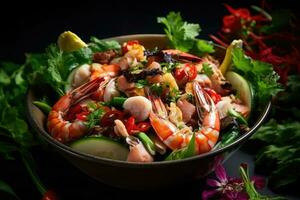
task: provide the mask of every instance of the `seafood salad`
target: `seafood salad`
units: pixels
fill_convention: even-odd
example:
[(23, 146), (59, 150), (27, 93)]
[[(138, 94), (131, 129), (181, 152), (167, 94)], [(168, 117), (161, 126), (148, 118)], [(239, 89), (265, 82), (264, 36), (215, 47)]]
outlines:
[[(89, 63), (78, 65), (68, 76), (65, 94), (60, 97), (52, 107), (47, 119), (47, 129), (50, 135), (56, 140), (82, 152), (102, 157), (119, 160), (126, 160), (130, 162), (147, 162), (180, 159), (205, 153), (221, 147), (231, 142), (248, 129), (247, 120), (252, 109), (250, 89), (243, 77), (227, 68), (224, 72), (224, 62), (208, 54), (198, 56), (175, 49), (147, 49), (139, 40), (131, 40), (120, 44), (120, 49), (108, 49), (104, 51), (94, 52)], [(61, 38), (67, 37), (70, 32), (65, 32)], [(63, 43), (59, 46), (64, 50)], [(226, 143), (222, 141), (227, 136)], [(80, 44), (81, 40), (75, 44)]]

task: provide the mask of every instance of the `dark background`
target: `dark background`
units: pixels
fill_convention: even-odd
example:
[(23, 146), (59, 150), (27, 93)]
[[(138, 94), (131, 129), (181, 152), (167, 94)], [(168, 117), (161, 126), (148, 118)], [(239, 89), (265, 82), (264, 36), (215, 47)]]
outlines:
[[(241, 1), (225, 0), (189, 1), (185, 0), (177, 1), (144, 1), (134, 2), (109, 0), (96, 3), (91, 1), (69, 2), (40, 1), (36, 3), (26, 1), (22, 3), (13, 1), (1, 3), (0, 18), (0, 61), (13, 61), (21, 64), (24, 60), (24, 54), (28, 52), (41, 52), (51, 43), (55, 42), (59, 34), (66, 30), (70, 30), (80, 36), (83, 40), (87, 41), (91, 35), (101, 38), (127, 34), (148, 33), (163, 33), (162, 25), (156, 23), (156, 16), (164, 16), (170, 11), (180, 11), (185, 21), (201, 24), (202, 30), (200, 37), (207, 38), (208, 33), (214, 33), (220, 30), (223, 15), (228, 14), (222, 3), (226, 2), (234, 7), (246, 6), (254, 4), (259, 5), (259, 1)], [(83, 174), (56, 153), (42, 149), (36, 149), (33, 154), (37, 162), (38, 173), (46, 185), (53, 188), (60, 193), (63, 199), (159, 199), (167, 198), (178, 199), (201, 199), (202, 186), (201, 182), (187, 184), (178, 188), (158, 191), (136, 192), (115, 189), (96, 182)], [(32, 183), (21, 161), (5, 161), (0, 159), (0, 179), (4, 180), (11, 185), (22, 199), (39, 199), (40, 195)], [(224, 164), (230, 174), (237, 176), (239, 162), (249, 162), (253, 169), (252, 157), (239, 151)], [(268, 1), (273, 8), (288, 8), (298, 12), (297, 1)], [(0, 193), (0, 199), (6, 199), (9, 197)]]

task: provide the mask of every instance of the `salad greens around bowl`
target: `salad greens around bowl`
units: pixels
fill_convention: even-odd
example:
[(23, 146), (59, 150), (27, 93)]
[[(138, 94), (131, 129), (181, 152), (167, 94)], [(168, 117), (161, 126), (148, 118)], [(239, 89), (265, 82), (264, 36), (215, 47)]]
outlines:
[[(158, 23), (163, 24), (167, 39), (167, 44), (158, 46), (152, 41), (150, 46), (137, 40), (102, 40), (92, 37), (88, 43), (84, 42), (75, 34), (69, 31), (64, 32), (59, 36), (57, 44), (51, 44), (43, 54), (28, 54), (23, 70), (30, 71), (27, 75), (33, 90), (40, 91), (33, 103), (47, 116), (44, 123), (46, 130), (51, 137), (77, 151), (100, 157), (131, 162), (150, 162), (183, 159), (223, 148), (232, 143), (251, 129), (257, 117), (267, 105), (273, 95), (279, 91), (280, 87), (277, 82), (278, 78), (271, 65), (263, 62), (252, 59), (245, 54), (240, 40), (233, 41), (226, 50), (219, 47), (208, 41), (197, 38), (201, 30), (199, 24), (193, 24), (183, 21), (179, 13), (170, 12), (166, 17), (158, 17)], [(219, 51), (223, 52), (223, 58), (218, 55)]]

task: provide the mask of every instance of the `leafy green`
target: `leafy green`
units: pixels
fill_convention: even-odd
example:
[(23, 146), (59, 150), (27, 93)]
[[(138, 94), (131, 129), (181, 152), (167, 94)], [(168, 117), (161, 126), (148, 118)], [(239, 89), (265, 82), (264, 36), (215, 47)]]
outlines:
[(116, 50), (120, 50), (121, 46), (120, 45), (117, 41), (112, 40), (110, 41), (106, 41), (100, 40), (95, 37), (91, 37), (91, 43), (89, 44), (89, 48), (94, 52), (99, 52), (108, 50), (112, 49)]
[[(75, 51), (69, 52), (64, 52), (60, 50), (57, 44), (51, 44), (46, 48), (45, 53), (39, 54), (27, 54), (26, 59), (25, 66), (30, 69), (31, 73), (28, 73), (28, 77), (32, 78), (28, 81), (32, 84), (39, 83), (50, 85), (54, 91), (61, 96), (65, 93), (65, 87), (67, 78), (73, 69), (83, 64), (92, 64), (92, 57), (95, 52), (104, 51), (110, 49), (120, 49), (120, 44), (116, 41), (103, 41), (96, 38), (92, 37), (88, 47), (81, 48)], [(5, 81), (5, 74), (1, 75), (2, 73), (0, 70), (0, 84), (2, 80)]]
[(156, 95), (160, 96), (162, 94), (163, 90), (163, 88), (161, 84), (157, 83), (154, 84), (153, 83), (150, 87), (150, 90), (156, 94)]
[(214, 149), (218, 149), (226, 146), (232, 143), (233, 142), (238, 138), (240, 134), (240, 129), (239, 131), (238, 127), (234, 126), (229, 130), (227, 131), (223, 134), (222, 134), (220, 142), (218, 142), (214, 148)]
[(258, 153), (256, 156), (256, 165), (259, 169), (262, 168), (262, 169), (267, 167), (270, 174), (270, 183), (276, 188), (289, 184), (296, 182), (300, 177), (299, 166), (300, 168), (300, 122), (285, 122), (279, 123), (273, 119), (268, 122), (267, 124), (260, 128), (257, 132), (251, 139), (254, 140), (258, 140), (264, 143), (265, 145)]
[(209, 41), (201, 39), (197, 39), (194, 47), (193, 52), (202, 55), (200, 54), (207, 53), (213, 53), (215, 52), (213, 44), (211, 41)]
[(165, 160), (175, 160), (187, 158), (195, 155), (196, 153), (195, 148), (196, 150), (195, 133), (193, 133), (193, 135), (187, 147), (185, 147), (181, 149), (174, 150)]
[(87, 119), (86, 124), (89, 129), (94, 127), (97, 124), (99, 124), (100, 120), (105, 113), (105, 111), (103, 109), (99, 108), (89, 114), (87, 117)]
[(142, 80), (138, 80), (135, 84), (135, 87), (138, 88), (143, 88), (148, 85), (148, 81), (144, 79), (140, 79)]
[(170, 42), (172, 47), (180, 50), (185, 52), (192, 51), (195, 53), (210, 53), (214, 52), (213, 44), (204, 40), (200, 40), (196, 38), (199, 34), (201, 30), (200, 25), (198, 24), (189, 23), (184, 21), (183, 20), (180, 13), (171, 12), (165, 17), (159, 17), (157, 18), (157, 22), (162, 24), (165, 26), (164, 30)]
[(207, 62), (203, 63), (203, 65), (202, 72), (208, 76), (209, 78), (213, 73), (213, 71), (209, 64), (210, 63), (205, 63)]
[(276, 95), (279, 91), (283, 91), (280, 85), (277, 81), (279, 80), (279, 76), (277, 74), (273, 69), (272, 65), (267, 63), (256, 60), (254, 60), (249, 57), (245, 55), (244, 51), (241, 48), (237, 47), (232, 49), (232, 57), (234, 68), (237, 72), (247, 79), (252, 85), (254, 88), (256, 97), (258, 101), (259, 105), (265, 105), (271, 98), (271, 97)]

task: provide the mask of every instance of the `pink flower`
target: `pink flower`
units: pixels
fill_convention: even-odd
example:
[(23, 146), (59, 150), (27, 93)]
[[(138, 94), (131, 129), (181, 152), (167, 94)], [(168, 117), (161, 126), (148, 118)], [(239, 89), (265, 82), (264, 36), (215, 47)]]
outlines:
[[(236, 178), (228, 177), (225, 170), (223, 166), (219, 165), (216, 169), (215, 171), (216, 179), (207, 178), (207, 185), (214, 189), (203, 191), (202, 195), (202, 199), (205, 200), (215, 198), (223, 200), (246, 200), (248, 199), (248, 195), (245, 190), (245, 186), (243, 181), (239, 178)], [(264, 178), (257, 176), (251, 179), (252, 183), (253, 182), (256, 189), (261, 189), (265, 186), (265, 182)], [(243, 167), (248, 167), (244, 163)]]

